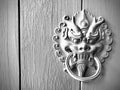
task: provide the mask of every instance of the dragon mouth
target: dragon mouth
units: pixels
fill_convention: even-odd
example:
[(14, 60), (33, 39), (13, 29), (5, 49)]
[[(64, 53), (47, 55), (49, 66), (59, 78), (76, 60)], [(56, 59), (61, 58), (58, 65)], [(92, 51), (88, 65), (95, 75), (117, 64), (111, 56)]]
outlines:
[[(75, 57), (73, 57), (74, 58), (74, 60), (77, 60), (75, 62), (72, 62), (73, 64), (71, 64), (71, 68), (74, 68), (74, 65), (75, 65), (76, 68), (77, 70), (77, 74), (78, 74), (78, 76), (83, 76), (84, 72), (88, 63), (88, 61), (90, 57), (90, 54), (88, 53), (83, 52), (83, 53), (76, 53), (76, 54), (74, 54), (75, 55)], [(75, 63), (75, 64), (74, 64)]]
[(88, 53), (84, 53), (86, 52), (82, 53), (75, 54), (73, 58), (76, 58), (73, 60), (77, 60), (75, 62), (78, 64), (76, 65), (83, 64), (87, 63), (90, 58), (90, 54)]
[(90, 55), (91, 54), (87, 53), (83, 52), (83, 53), (78, 54), (78, 61), (81, 61), (79, 62), (83, 61), (87, 61), (89, 59)]

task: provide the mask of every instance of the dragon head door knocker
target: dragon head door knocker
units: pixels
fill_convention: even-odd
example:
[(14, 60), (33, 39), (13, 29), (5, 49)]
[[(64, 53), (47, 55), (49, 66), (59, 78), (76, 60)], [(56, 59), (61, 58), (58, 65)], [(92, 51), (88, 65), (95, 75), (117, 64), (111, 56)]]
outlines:
[[(88, 81), (95, 78), (100, 74), (101, 70), (101, 63), (104, 62), (105, 58), (108, 57), (109, 53), (109, 52), (111, 49), (112, 38), (111, 37), (111, 31), (108, 27), (103, 17), (99, 17), (97, 18), (87, 11), (85, 10), (83, 10), (79, 13), (78, 13), (71, 17), (69, 16), (64, 16), (63, 19), (64, 20), (60, 23), (59, 27), (55, 29), (55, 35), (53, 38), (53, 39), (56, 43), (54, 45), (55, 51), (56, 49), (56, 54), (59, 58), (59, 60), (63, 63), (64, 67), (64, 70), (68, 73), (75, 79), (81, 81)], [(87, 73), (88, 71), (89, 73), (89, 74)]]

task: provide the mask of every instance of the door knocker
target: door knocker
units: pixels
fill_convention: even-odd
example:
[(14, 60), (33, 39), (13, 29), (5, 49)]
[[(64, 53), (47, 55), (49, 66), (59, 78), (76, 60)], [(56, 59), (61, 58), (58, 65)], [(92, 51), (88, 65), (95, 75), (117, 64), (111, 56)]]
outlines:
[(55, 40), (54, 46), (56, 54), (59, 58), (59, 60), (63, 63), (64, 67), (64, 69), (70, 76), (79, 81), (89, 81), (93, 79), (94, 79), (100, 75), (102, 67), (100, 66), (109, 55), (109, 51), (111, 50), (112, 39), (111, 35), (112, 33), (110, 29), (108, 27), (107, 23), (106, 23), (104, 18), (100, 16), (100, 17), (97, 18), (89, 12), (87, 10), (83, 9), (81, 12), (77, 13), (73, 16), (72, 17), (68, 16), (64, 16), (62, 22), (58, 25), (60, 26), (55, 29), (55, 34), (53, 37), (54, 42)]

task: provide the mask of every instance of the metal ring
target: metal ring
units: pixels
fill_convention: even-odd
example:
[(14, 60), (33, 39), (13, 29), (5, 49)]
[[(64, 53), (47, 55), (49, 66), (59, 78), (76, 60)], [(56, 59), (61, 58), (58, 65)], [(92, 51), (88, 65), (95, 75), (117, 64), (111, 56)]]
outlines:
[(70, 76), (79, 81), (89, 81), (96, 78), (97, 77), (98, 77), (101, 71), (101, 63), (98, 57), (94, 57), (95, 63), (96, 61), (97, 68), (96, 73), (91, 76), (87, 77), (81, 77), (74, 74), (71, 70), (69, 63), (70, 57), (71, 59), (72, 54), (70, 54), (67, 58), (65, 62), (65, 66), (67, 71), (70, 75)]

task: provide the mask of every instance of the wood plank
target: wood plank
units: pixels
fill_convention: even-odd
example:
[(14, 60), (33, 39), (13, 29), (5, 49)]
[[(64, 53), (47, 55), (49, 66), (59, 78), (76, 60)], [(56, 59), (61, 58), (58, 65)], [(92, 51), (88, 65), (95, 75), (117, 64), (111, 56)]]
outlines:
[(18, 3), (17, 0), (0, 0), (0, 90), (19, 90), (19, 74), (18, 57), (18, 5), (17, 7)]
[(119, 19), (120, 13), (119, 7), (120, 5), (120, 0), (85, 0), (85, 8), (87, 9), (95, 15), (97, 16), (101, 16), (100, 15), (104, 17), (107, 21), (110, 28), (111, 29), (112, 29), (114, 41), (112, 48), (113, 46), (113, 49), (111, 53), (109, 58), (107, 60), (104, 65), (104, 68), (102, 68), (102, 73), (99, 78), (96, 79), (88, 83), (83, 83), (83, 89), (81, 90), (120, 90), (120, 84), (119, 86), (120, 80), (119, 78), (120, 74), (120, 58), (119, 60), (120, 52), (120, 47), (119, 49), (120, 43), (120, 24), (119, 26), (120, 22), (120, 17)]
[(75, 0), (21, 0), (21, 57), (22, 77), (22, 90), (79, 90), (79, 82), (73, 79), (67, 74), (64, 71), (63, 73), (63, 68), (62, 63), (59, 62), (57, 57), (55, 57), (54, 53), (54, 49), (52, 48), (53, 44), (52, 37), (54, 33), (54, 28), (58, 26), (59, 22), (61, 21), (63, 16), (68, 14), (69, 15), (73, 15), (75, 12), (80, 11), (81, 5), (79, 0), (73, 1)]

